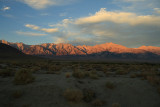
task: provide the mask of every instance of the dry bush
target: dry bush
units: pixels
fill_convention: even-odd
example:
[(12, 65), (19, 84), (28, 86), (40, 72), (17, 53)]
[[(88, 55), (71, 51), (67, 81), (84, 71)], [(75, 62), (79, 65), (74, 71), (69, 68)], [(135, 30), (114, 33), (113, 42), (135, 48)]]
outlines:
[(106, 82), (106, 87), (110, 89), (114, 89), (115, 87), (113, 83), (109, 81)]
[(76, 103), (80, 102), (83, 98), (83, 94), (81, 90), (77, 89), (66, 89), (64, 92), (64, 96), (66, 99), (67, 100), (71, 102)]
[(92, 101), (92, 105), (97, 107), (102, 106), (104, 105), (104, 101), (103, 101), (99, 99), (96, 99)]
[(49, 71), (60, 71), (62, 68), (62, 66), (60, 65), (50, 65), (48, 68)]
[(81, 78), (79, 79), (84, 78), (86, 77), (86, 75), (85, 71), (80, 70), (78, 69), (79, 70), (74, 70), (72, 74), (72, 76), (76, 77), (77, 78)]
[(41, 68), (37, 66), (32, 66), (31, 71), (32, 73), (36, 73), (35, 72), (40, 70)]
[(159, 85), (160, 83), (160, 78), (156, 76), (147, 76), (146, 78), (151, 84), (155, 85)]
[(52, 65), (48, 67), (48, 71), (45, 73), (50, 74), (60, 74), (60, 70), (63, 68), (59, 65)]
[(72, 73), (68, 72), (65, 74), (66, 78), (70, 78), (71, 74)]
[(5, 69), (0, 70), (0, 76), (4, 77), (13, 76), (14, 76), (14, 74), (13, 69), (9, 68)]
[(18, 98), (22, 97), (23, 95), (23, 91), (21, 90), (17, 90), (13, 92), (12, 96), (17, 99)]
[(83, 100), (86, 102), (91, 102), (96, 96), (95, 97), (95, 92), (93, 90), (89, 89), (83, 89), (83, 93), (84, 97)]
[(31, 72), (30, 72), (25, 69), (20, 69), (22, 70), (17, 71), (14, 78), (14, 84), (19, 85), (27, 84), (33, 82), (35, 79), (35, 77), (33, 77)]
[(91, 79), (98, 79), (99, 78), (97, 74), (94, 74), (90, 73), (89, 76)]
[(113, 102), (112, 107), (119, 107), (122, 106), (118, 103), (114, 103)]
[(89, 73), (89, 77), (92, 79), (98, 79), (97, 71), (95, 70), (94, 70)]
[(128, 74), (129, 71), (126, 69), (127, 70), (121, 69), (120, 69), (116, 71), (116, 74), (119, 75), (123, 75)]

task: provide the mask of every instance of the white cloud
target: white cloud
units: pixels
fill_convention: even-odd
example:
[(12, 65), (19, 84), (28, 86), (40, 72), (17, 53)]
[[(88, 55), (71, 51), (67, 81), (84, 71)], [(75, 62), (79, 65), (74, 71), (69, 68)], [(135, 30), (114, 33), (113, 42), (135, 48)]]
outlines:
[(75, 19), (65, 19), (63, 20), (59, 23), (52, 25), (57, 28), (58, 28), (60, 33), (58, 35), (57, 33), (53, 34), (54, 39), (56, 43), (60, 43), (61, 42), (66, 43), (71, 43), (75, 45), (91, 45), (103, 43), (107, 42), (111, 42), (124, 45), (127, 46), (132, 47), (140, 45), (146, 45), (144, 44), (151, 45), (155, 45), (159, 44), (160, 40), (160, 36), (159, 38), (160, 33), (159, 28), (160, 30), (160, 17), (155, 15), (137, 15), (136, 13), (128, 12), (124, 12), (106, 11), (104, 7), (94, 14), (89, 16), (84, 17)]
[(74, 2), (75, 1), (77, 0), (18, 0), (26, 4), (35, 9), (42, 9), (46, 8), (50, 6), (56, 6), (69, 4)]
[(149, 15), (145, 15), (143, 16), (139, 15), (139, 16), (134, 13), (124, 12), (114, 12), (106, 11), (106, 9), (105, 8), (101, 8), (100, 11), (96, 12), (94, 15), (87, 17), (80, 18), (75, 21), (76, 24), (81, 24), (96, 23), (106, 22), (108, 21), (116, 23), (121, 23), (133, 25), (143, 24), (146, 25), (160, 25), (160, 16)]
[(153, 12), (153, 8), (160, 8), (160, 1), (158, 0), (113, 0), (112, 4), (113, 6), (113, 4), (119, 8), (117, 11), (132, 12), (139, 14), (152, 14)]
[(53, 33), (58, 32), (58, 28), (41, 28), (38, 26), (30, 24), (26, 24), (25, 27), (32, 28), (30, 29), (41, 31), (48, 33)]
[(48, 28), (43, 28), (39, 30), (49, 33), (53, 33), (58, 32), (58, 28), (46, 29)]
[(29, 32), (16, 31), (17, 34), (20, 35), (33, 36), (45, 36), (46, 34), (39, 33)]
[(160, 8), (154, 8), (154, 11), (159, 14), (160, 14)]
[(35, 30), (39, 30), (41, 28), (35, 25), (29, 24), (27, 24), (24, 26)]
[(12, 9), (11, 8), (7, 6), (6, 6), (1, 9), (4, 11)]

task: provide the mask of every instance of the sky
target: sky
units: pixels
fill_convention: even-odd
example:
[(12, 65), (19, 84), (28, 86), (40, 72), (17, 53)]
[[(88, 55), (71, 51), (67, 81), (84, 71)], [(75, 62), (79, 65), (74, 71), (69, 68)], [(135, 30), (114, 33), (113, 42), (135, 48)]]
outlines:
[(156, 46), (160, 47), (160, 0), (0, 0), (0, 39), (6, 40), (10, 42), (22, 42), (26, 44), (32, 45), (44, 43), (69, 43), (75, 45), (94, 45), (106, 43), (111, 42), (133, 48), (139, 47), (143, 45), (148, 46)]

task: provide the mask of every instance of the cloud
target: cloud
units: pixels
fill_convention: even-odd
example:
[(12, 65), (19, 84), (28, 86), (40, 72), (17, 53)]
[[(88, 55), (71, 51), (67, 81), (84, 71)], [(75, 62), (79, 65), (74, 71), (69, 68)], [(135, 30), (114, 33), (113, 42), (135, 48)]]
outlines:
[(77, 0), (18, 0), (26, 4), (35, 9), (42, 9), (46, 8), (50, 6), (55, 6), (66, 5), (74, 2), (75, 1)]
[(112, 4), (118, 7), (119, 9), (117, 11), (132, 12), (139, 14), (144, 14), (142, 15), (151, 14), (154, 12), (153, 9), (154, 8), (160, 8), (160, 4), (159, 0), (113, 0)]
[(100, 11), (96, 12), (94, 15), (87, 17), (80, 18), (75, 21), (76, 24), (81, 24), (96, 23), (106, 22), (108, 21), (116, 23), (121, 23), (133, 25), (141, 24), (148, 25), (160, 25), (160, 16), (148, 15), (143, 16), (139, 15), (139, 16), (134, 13), (124, 12), (114, 12), (106, 11), (106, 8), (101, 8)]
[(141, 45), (152, 45), (156, 46), (159, 45), (160, 39), (159, 34), (160, 36), (160, 17), (155, 15), (139, 15), (135, 13), (129, 12), (124, 12), (106, 11), (105, 8), (101, 8), (99, 11), (92, 15), (86, 16), (87, 17), (82, 17), (75, 19), (65, 19), (60, 22), (61, 23), (54, 24), (54, 27), (58, 28), (60, 33), (57, 36), (57, 33), (53, 34), (53, 35), (55, 39), (53, 40), (57, 43), (64, 42), (70, 43), (76, 45), (92, 45), (99, 44), (107, 42), (111, 42), (127, 46), (128, 47), (137, 47)]
[(41, 28), (38, 26), (30, 24), (26, 24), (25, 27), (32, 28), (30, 29), (41, 31), (48, 33), (53, 33), (58, 32), (58, 28)]
[(160, 8), (154, 8), (154, 11), (159, 14), (160, 14)]
[(12, 9), (11, 8), (7, 6), (6, 6), (1, 9), (4, 11)]
[(32, 32), (28, 32), (16, 31), (17, 34), (20, 35), (33, 36), (45, 36), (47, 34), (36, 33)]

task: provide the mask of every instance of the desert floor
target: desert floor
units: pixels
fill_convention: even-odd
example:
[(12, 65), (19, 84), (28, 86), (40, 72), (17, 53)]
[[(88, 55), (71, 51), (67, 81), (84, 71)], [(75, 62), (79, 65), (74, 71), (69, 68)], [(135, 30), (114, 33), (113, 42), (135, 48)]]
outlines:
[[(149, 74), (143, 74), (140, 72), (148, 72), (144, 69), (141, 71), (135, 68), (138, 67), (141, 69), (145, 66), (141, 67), (137, 66), (132, 69), (133, 67), (130, 67), (131, 69), (128, 69), (127, 65), (116, 65), (118, 64), (107, 66), (107, 64), (88, 64), (84, 65), (78, 64), (64, 64), (56, 65), (55, 63), (54, 67), (59, 66), (62, 68), (59, 70), (47, 70), (39, 66), (37, 66), (41, 68), (35, 68), (31, 70), (33, 75), (35, 79), (33, 82), (27, 84), (19, 85), (15, 85), (14, 82), (15, 77), (10, 75), (1, 73), (0, 80), (0, 107), (95, 107), (153, 107), (160, 107), (160, 92), (159, 87), (160, 85), (159, 66), (151, 66), (147, 68), (149, 66), (145, 64), (146, 70), (152, 67), (156, 69), (151, 69), (149, 72), (154, 72), (154, 70), (157, 69), (156, 74), (153, 73)], [(67, 89), (70, 90), (80, 90), (84, 95), (84, 90), (88, 90), (95, 95), (86, 96), (90, 99), (86, 101), (85, 98), (84, 100), (85, 95), (77, 101), (73, 99), (69, 100), (64, 94)], [(12, 68), (12, 70), (17, 70), (21, 67), (27, 69), (31, 69), (26, 66), (22, 66), (3, 63), (0, 70), (6, 69), (6, 66)], [(127, 72), (123, 73), (123, 72), (116, 73), (118, 68), (121, 67), (121, 71), (125, 71), (127, 68)], [(78, 72), (80, 73), (74, 76), (73, 72)], [(82, 72), (89, 72), (88, 74), (83, 75)], [(90, 72), (96, 75), (93, 76), (89, 74)], [(72, 92), (68, 95), (72, 97)], [(110, 82), (109, 86), (105, 85)], [(146, 75), (150, 77), (145, 78)], [(112, 68), (117, 67), (117, 69)]]

